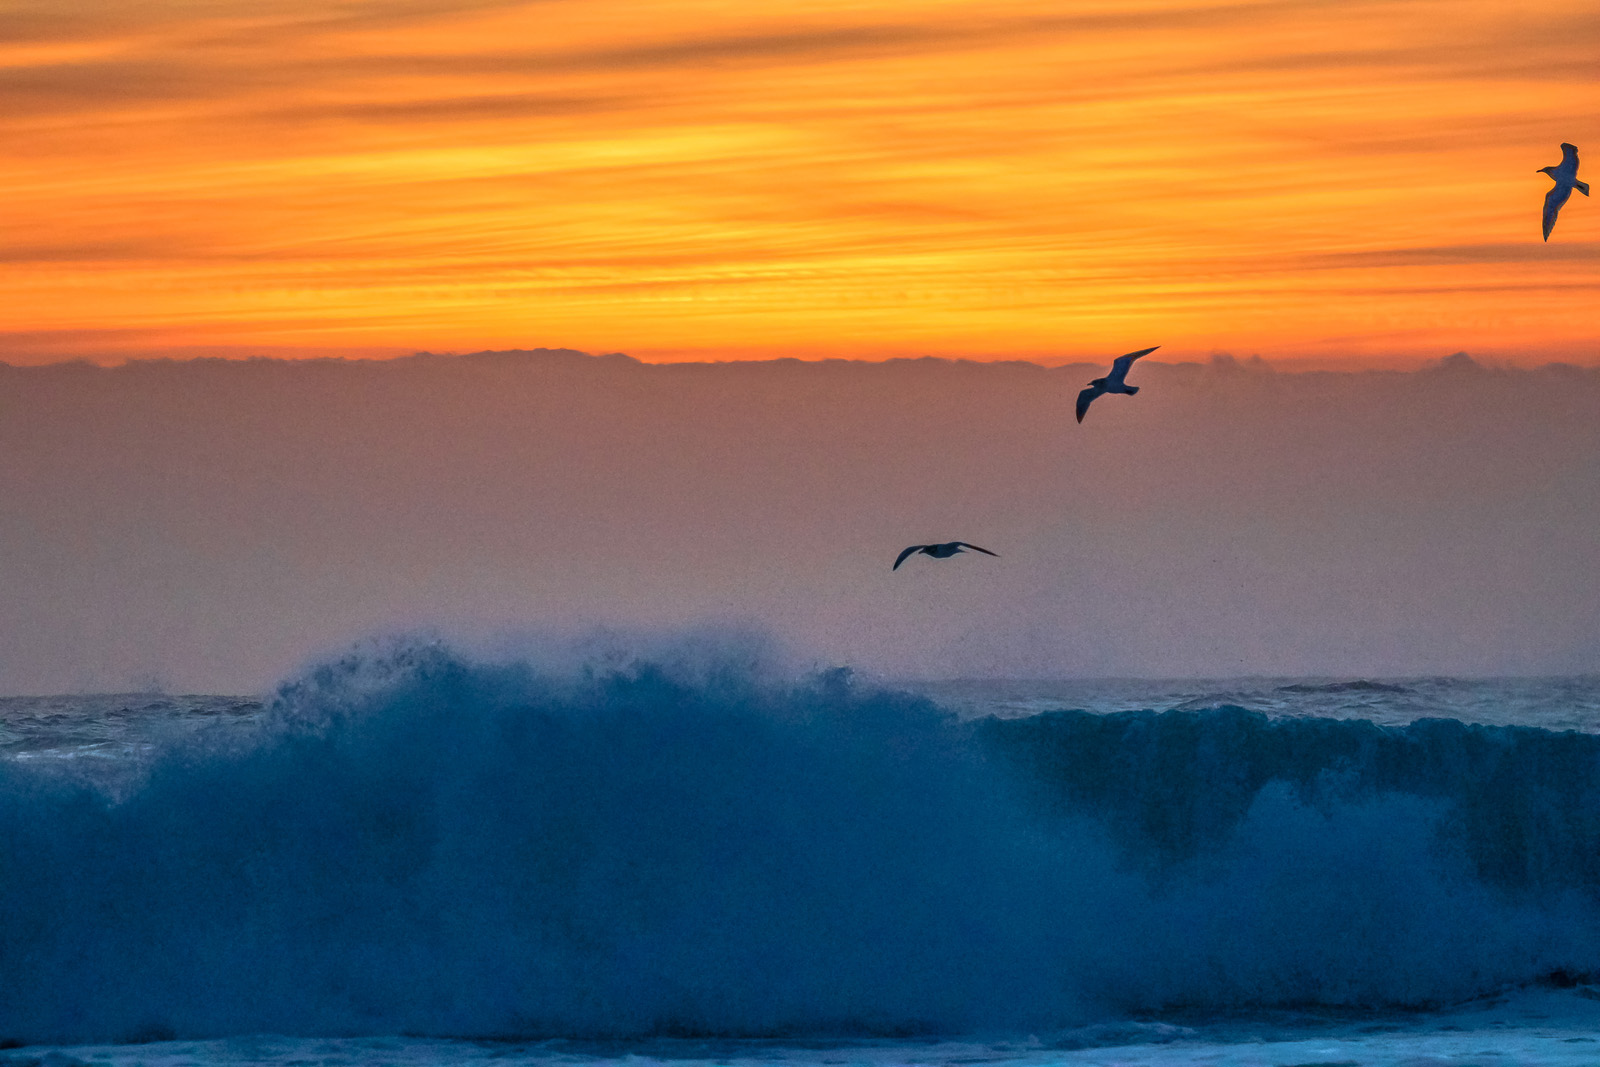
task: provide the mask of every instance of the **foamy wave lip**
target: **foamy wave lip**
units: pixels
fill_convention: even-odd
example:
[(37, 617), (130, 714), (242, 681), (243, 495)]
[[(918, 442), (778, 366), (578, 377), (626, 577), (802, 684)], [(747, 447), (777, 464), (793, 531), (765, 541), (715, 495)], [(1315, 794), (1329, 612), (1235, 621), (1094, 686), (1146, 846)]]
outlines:
[[(1237, 773), (1286, 735), (1255, 732), (1226, 708), (1178, 721), (1212, 757), (1201, 776), (1171, 762), (1175, 747), (1133, 743), (1169, 720), (1132, 718), (1094, 766), (1104, 790), (1007, 725), (962, 722), (924, 700), (852, 683), (846, 671), (786, 675), (741, 641), (693, 632), (650, 647), (615, 641), (598, 655), (561, 647), (486, 662), (429, 639), (366, 648), (316, 666), (280, 690), (270, 722), (250, 745), (177, 742), (125, 799), (9, 765), (0, 776), (0, 1038), (59, 1043), (164, 1035), (409, 1033), (458, 1036), (821, 1035), (1063, 1031), (1173, 1007), (1232, 1010), (1280, 1004), (1417, 1005), (1446, 1003), (1547, 974), (1600, 972), (1600, 932), (1591, 886), (1530, 881), (1517, 890), (1485, 880), (1451, 828), (1449, 796), (1407, 794), (1400, 779), (1340, 789)], [(1233, 811), (1182, 849), (1142, 847), (1129, 825), (1163, 827), (1210, 799)], [(1342, 745), (1359, 724), (1309, 725), (1294, 744)], [(1416, 743), (1450, 745), (1448, 731), (1420, 731)]]

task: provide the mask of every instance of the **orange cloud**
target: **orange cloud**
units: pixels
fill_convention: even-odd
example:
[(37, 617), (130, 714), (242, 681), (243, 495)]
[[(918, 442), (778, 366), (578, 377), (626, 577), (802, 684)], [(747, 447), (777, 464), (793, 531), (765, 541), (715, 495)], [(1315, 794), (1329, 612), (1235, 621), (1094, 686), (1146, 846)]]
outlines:
[(0, 14), (0, 123), (10, 148), (0, 208), (0, 359), (106, 355), (192, 346), (461, 350), (546, 344), (631, 352), (644, 358), (922, 354), (1064, 358), (1159, 342), (1175, 356), (1221, 349), (1279, 357), (1408, 358), (1462, 347), (1512, 360), (1600, 360), (1600, 204), (1573, 198), (1548, 246), (1538, 240), (1539, 205), (1560, 140), (1600, 147), (1600, 106), (1591, 91), (1600, 22), (1591, 5), (1563, 0), (1511, 9), (1493, 0), (1207, 3), (1179, 0), (1081, 5), (1070, 15), (1045, 2), (773, 2), (594, 0), (115, 4), (18, 4)]

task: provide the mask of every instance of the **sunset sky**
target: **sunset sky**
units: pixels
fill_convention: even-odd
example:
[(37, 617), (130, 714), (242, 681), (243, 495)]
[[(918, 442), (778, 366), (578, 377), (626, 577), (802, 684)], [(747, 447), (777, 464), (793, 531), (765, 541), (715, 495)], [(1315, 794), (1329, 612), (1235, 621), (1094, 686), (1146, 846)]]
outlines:
[(1583, 178), (1600, 179), (1600, 11), (1591, 0), (1337, 0), (1046, 2), (1038, 0), (538, 0), (12, 0), (0, 10), (0, 116), (8, 157), (0, 176), (0, 360), (17, 363), (171, 354), (373, 354), (551, 345), (665, 360), (934, 354), (1061, 361), (1161, 343), (1170, 358), (1260, 354), (1270, 360), (1406, 366), (1462, 348), (1495, 361), (1600, 363), (1600, 200), (1573, 196), (1548, 244), (1540, 242), (1539, 209), (1562, 140), (1588, 152)]

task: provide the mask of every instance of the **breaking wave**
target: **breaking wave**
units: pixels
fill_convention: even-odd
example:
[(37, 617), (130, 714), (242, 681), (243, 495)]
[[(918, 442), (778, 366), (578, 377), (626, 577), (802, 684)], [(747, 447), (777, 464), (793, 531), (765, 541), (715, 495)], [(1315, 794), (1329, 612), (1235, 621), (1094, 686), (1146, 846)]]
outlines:
[(785, 681), (735, 649), (551, 665), (476, 662), (433, 645), (323, 664), (282, 690), (265, 727), (174, 742), (125, 796), (14, 765), (0, 765), (0, 1038), (55, 1043), (248, 1033), (403, 1033), (464, 1036), (831, 1035), (1038, 1031), (1168, 1009), (1229, 1011), (1283, 1005), (1430, 1006), (1553, 975), (1600, 973), (1600, 802), (1594, 783), (1600, 738), (1425, 721), (1400, 730), (1332, 720), (1271, 721), (1238, 709), (965, 722), (916, 697), (855, 685), (845, 670)]

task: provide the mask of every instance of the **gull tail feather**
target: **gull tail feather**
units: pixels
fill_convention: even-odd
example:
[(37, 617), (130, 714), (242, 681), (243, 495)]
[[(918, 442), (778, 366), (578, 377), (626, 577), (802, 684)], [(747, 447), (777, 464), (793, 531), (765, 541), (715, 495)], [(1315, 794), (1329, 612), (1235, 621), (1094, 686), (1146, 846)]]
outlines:
[(1584, 182), (1574, 181), (1574, 187), (1581, 193), (1586, 196), (1590, 195), (1590, 188), (1588, 183)]

